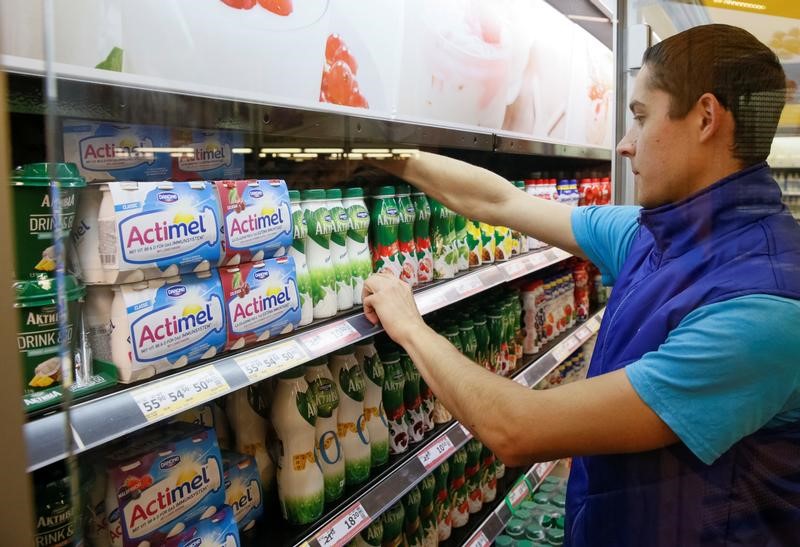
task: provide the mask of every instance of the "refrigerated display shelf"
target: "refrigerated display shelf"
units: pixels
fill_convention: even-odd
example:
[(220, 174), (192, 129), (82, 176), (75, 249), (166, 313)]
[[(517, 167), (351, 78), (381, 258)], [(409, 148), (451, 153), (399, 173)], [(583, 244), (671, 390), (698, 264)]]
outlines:
[(512, 510), (517, 506), (541, 485), (542, 481), (551, 473), (558, 463), (557, 459), (551, 462), (541, 462), (534, 465), (519, 478), (516, 483), (490, 512), (488, 516), (482, 515), (483, 519), (475, 519), (480, 523), (475, 527), (467, 530), (463, 529), (466, 533), (455, 535), (451, 539), (453, 545), (462, 545), (466, 547), (488, 547), (502, 533), (512, 516)]
[[(296, 528), (283, 527), (287, 536), (274, 543), (281, 545), (295, 545), (303, 547), (338, 547), (345, 544), (389, 508), (430, 473), (443, 461), (452, 455), (472, 438), (472, 434), (459, 422), (454, 421), (432, 439), (420, 444), (403, 456), (403, 462), (386, 473), (376, 476), (373, 481), (339, 504), (339, 508), (330, 512), (321, 525), (314, 525), (305, 533)], [(531, 388), (541, 381), (579, 347), (597, 333), (604, 313), (603, 308), (580, 325), (551, 342), (513, 377), (514, 381)], [(270, 538), (274, 537), (275, 527), (270, 529)], [(533, 467), (541, 472), (541, 463)]]
[[(70, 453), (68, 442), (72, 444), (72, 453), (81, 453), (139, 430), (201, 404), (278, 374), (283, 371), (380, 332), (383, 328), (372, 324), (357, 307), (323, 324), (315, 324), (279, 339), (135, 385), (118, 387), (115, 391), (76, 404), (70, 409), (71, 435), (67, 435), (65, 413), (60, 410), (25, 423), (24, 434), (28, 451), (28, 472), (65, 458)], [(551, 266), (572, 255), (554, 247), (517, 256), (506, 262), (477, 268), (452, 279), (425, 286), (414, 293), (420, 312), (426, 314), (503, 283)]]

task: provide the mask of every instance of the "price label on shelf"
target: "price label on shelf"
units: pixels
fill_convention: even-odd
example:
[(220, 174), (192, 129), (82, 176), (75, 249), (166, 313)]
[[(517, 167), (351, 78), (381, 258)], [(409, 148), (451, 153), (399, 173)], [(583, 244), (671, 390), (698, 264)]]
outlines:
[(479, 292), (483, 287), (482, 279), (476, 275), (471, 275), (459, 281), (456, 290), (460, 296), (467, 296)]
[(555, 250), (551, 249), (545, 252), (545, 256), (547, 260), (552, 262), (553, 261), (557, 260), (559, 257)]
[(422, 293), (422, 294), (416, 297), (417, 305), (420, 312), (424, 314), (435, 310), (445, 306), (447, 303), (447, 299), (443, 291), (435, 290)]
[(308, 355), (296, 340), (285, 341), (243, 356), (233, 358), (251, 382), (255, 382), (277, 374), (300, 364), (308, 360)]
[(519, 277), (527, 270), (526, 261), (518, 259), (501, 264), (500, 267), (506, 275), (508, 279), (515, 279)]
[(472, 438), (472, 435), (468, 428), (462, 424), (459, 424), (460, 427), (463, 433), (468, 440)]
[(229, 387), (226, 381), (213, 365), (207, 365), (196, 370), (163, 380), (152, 386), (145, 386), (134, 390), (130, 393), (147, 421), (153, 421), (197, 406), (228, 392)]
[(506, 497), (505, 501), (509, 508), (513, 510), (518, 505), (526, 498), (529, 496), (532, 490), (531, 486), (527, 477), (523, 476), (521, 480), (515, 485)]
[(360, 502), (346, 511), (335, 520), (329, 528), (315, 538), (321, 547), (336, 547), (344, 545), (370, 523), (370, 518)]
[(542, 480), (549, 473), (550, 469), (554, 462), (540, 462), (534, 466), (534, 472), (537, 476), (537, 480)]
[(580, 327), (576, 333), (579, 338), (584, 341), (591, 337), (593, 333), (591, 329), (587, 326), (585, 325)]
[(455, 446), (447, 435), (444, 435), (432, 443), (418, 455), (419, 460), (427, 470), (434, 468), (442, 461), (455, 452)]
[(483, 531), (481, 529), (466, 545), (466, 547), (488, 547), (491, 543)]
[(302, 342), (313, 356), (318, 356), (329, 353), (329, 350), (344, 346), (354, 341), (359, 337), (359, 333), (348, 321), (343, 320), (320, 328), (302, 338)]

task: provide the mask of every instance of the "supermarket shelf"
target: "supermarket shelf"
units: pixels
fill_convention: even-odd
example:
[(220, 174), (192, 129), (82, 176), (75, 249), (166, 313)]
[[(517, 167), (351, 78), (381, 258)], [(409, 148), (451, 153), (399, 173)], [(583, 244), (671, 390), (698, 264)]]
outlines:
[(800, 191), (783, 191), (782, 194), (783, 197), (800, 197)]
[(536, 490), (544, 479), (551, 473), (558, 463), (557, 461), (536, 463), (522, 476), (506, 496), (489, 515), (480, 524), (463, 544), (466, 547), (488, 547), (505, 528), (512, 516), (512, 509), (519, 505), (532, 492)]
[[(120, 388), (115, 392), (74, 405), (71, 410), (72, 436), (66, 434), (64, 412), (60, 411), (25, 423), (24, 432), (28, 454), (28, 472), (65, 458), (69, 452), (67, 443), (71, 440), (73, 453), (80, 453), (122, 437), (203, 403), (233, 392), (382, 331), (382, 327), (372, 325), (362, 312), (355, 309), (321, 325), (315, 325), (274, 341), (133, 386)], [(451, 280), (442, 281), (420, 289), (414, 294), (421, 313), (426, 314), (503, 283), (553, 265), (572, 255), (559, 249), (551, 248), (515, 257), (508, 262), (477, 268)]]
[[(379, 483), (369, 489), (359, 498), (351, 500), (344, 510), (337, 513), (307, 535), (296, 541), (296, 545), (315, 547), (337, 547), (345, 544), (395, 503), (446, 459), (473, 437), (461, 423), (454, 422), (442, 433), (426, 443), (405, 463), (382, 477)], [(588, 320), (556, 341), (539, 357), (523, 369), (514, 377), (515, 381), (527, 387), (532, 387), (541, 381), (557, 366), (598, 331), (604, 310), (600, 310)], [(545, 476), (543, 465), (549, 469), (550, 464), (539, 464), (533, 468), (539, 478), (536, 482)], [(510, 496), (525, 495), (512, 490)]]
[[(122, 73), (57, 64), (59, 97), (54, 111), (58, 116), (90, 119), (118, 123), (152, 124), (160, 126), (234, 130), (258, 136), (252, 147), (282, 145), (351, 147), (396, 146), (440, 147), (489, 152), (497, 151), (568, 158), (610, 161), (612, 152), (607, 148), (552, 143), (521, 134), (508, 138), (487, 128), (427, 120), (399, 119), (392, 115), (333, 105), (322, 106), (317, 102), (292, 105), (276, 103), (261, 94)], [(0, 65), (9, 72), (9, 110), (16, 113), (45, 114), (46, 108), (43, 93), (44, 63), (6, 55), (0, 55)]]

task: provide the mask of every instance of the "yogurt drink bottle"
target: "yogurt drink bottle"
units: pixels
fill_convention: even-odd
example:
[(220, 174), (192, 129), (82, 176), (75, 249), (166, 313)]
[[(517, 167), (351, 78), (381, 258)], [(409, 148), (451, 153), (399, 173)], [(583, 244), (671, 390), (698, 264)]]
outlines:
[(104, 194), (110, 191), (107, 184), (98, 185), (92, 185), (84, 189), (81, 194), (71, 236), (80, 269), (80, 279), (87, 285), (104, 283), (105, 275), (99, 250), (100, 246), (99, 219), (100, 209)]
[(493, 453), (484, 445), (481, 454), (482, 459), (481, 476), (481, 492), (484, 503), (492, 503), (496, 498), (497, 489), (496, 466), (496, 459)]
[(495, 227), (484, 222), (480, 222), (481, 240), (481, 250), (482, 254), (481, 261), (482, 264), (489, 264), (494, 263), (496, 251)]
[[(519, 253), (525, 253), (529, 252), (529, 244), (528, 237), (520, 232), (516, 232), (516, 236), (518, 237), (519, 245)], [(526, 190), (525, 181), (517, 181), (514, 183), (517, 188), (523, 192), (527, 191)]]
[(404, 534), (405, 542), (408, 547), (421, 547), (423, 544), (423, 530), (420, 516), (421, 494), (419, 487), (415, 485), (402, 499), (405, 513), (404, 518)]
[(468, 255), (468, 263), (470, 268), (480, 266), (482, 263), (483, 248), (481, 235), (480, 222), (473, 220), (468, 220), (466, 225), (467, 231), (466, 239)]
[(364, 375), (366, 388), (365, 392), (364, 407), (365, 421), (369, 432), (371, 452), (371, 467), (383, 466), (388, 460), (389, 452), (389, 434), (388, 423), (383, 403), (383, 390), (385, 378), (385, 373), (383, 365), (375, 348), (372, 338), (357, 342), (354, 348), (354, 353)]
[(415, 218), (414, 229), (418, 268), (417, 277), (419, 283), (425, 283), (433, 280), (433, 258), (431, 250), (430, 231), (430, 225), (431, 209), (427, 198), (423, 192), (414, 192), (411, 194), (415, 212)]
[(308, 395), (316, 406), (317, 414), (315, 425), (316, 438), (315, 445), (315, 455), (323, 473), (325, 488), (325, 502), (329, 503), (339, 498), (344, 493), (345, 479), (345, 461), (341, 443), (338, 437), (338, 426), (339, 396), (338, 389), (328, 368), (325, 357), (314, 360), (306, 364), (305, 378), (309, 386)]
[(303, 193), (303, 208), (308, 230), (308, 244), (306, 248), (306, 259), (311, 281), (311, 286), (313, 306), (313, 319), (321, 319), (331, 317), (337, 313), (338, 307), (336, 285), (336, 276), (331, 253), (331, 235), (334, 229), (333, 220), (326, 206), (325, 190), (319, 189), (310, 189)]
[(299, 525), (311, 523), (321, 517), (324, 507), (324, 480), (315, 456), (315, 432), (316, 408), (308, 393), (308, 385), (304, 377), (303, 367), (295, 367), (279, 375), (272, 402), (271, 421), (275, 429), (280, 447), (277, 473), (278, 493), (283, 516), (290, 524)]
[(415, 209), (411, 199), (409, 185), (405, 184), (401, 184), (397, 186), (397, 197), (398, 211), (400, 220), (398, 228), (398, 244), (402, 269), (401, 279), (407, 282), (409, 285), (414, 286), (418, 284), (418, 262), (415, 243), (414, 225), (416, 217)]
[(372, 272), (372, 261), (370, 253), (369, 237), (370, 217), (364, 199), (364, 193), (362, 188), (355, 187), (345, 189), (344, 194), (343, 206), (346, 210), (349, 217), (349, 228), (347, 234), (347, 250), (352, 272), (353, 288), (353, 301), (355, 305), (362, 305), (363, 287), (365, 281)]
[(234, 433), (236, 452), (252, 456), (255, 462), (265, 498), (268, 498), (268, 493), (274, 492), (275, 484), (275, 465), (267, 449), (268, 444), (266, 420), (253, 408), (253, 403), (257, 401), (256, 391), (251, 388), (238, 390), (227, 396), (225, 405), (230, 425)]
[(423, 537), (423, 545), (426, 547), (435, 547), (438, 543), (438, 538), (435, 509), (436, 481), (434, 474), (428, 474), (422, 481), (419, 486), (420, 492), (420, 515)]
[(301, 195), (299, 191), (293, 190), (289, 192), (293, 225), (293, 241), (288, 253), (294, 260), (295, 264), (298, 290), (301, 302), (301, 318), (298, 326), (310, 324), (313, 320), (313, 305), (311, 285), (311, 280), (307, 265), (306, 250), (309, 244), (307, 224), (303, 210), (300, 204)]
[(454, 235), (454, 228), (450, 211), (442, 204), (433, 198), (429, 198), (431, 212), (430, 231), (431, 247), (433, 258), (433, 279), (445, 279), (454, 277), (457, 266), (457, 254), (453, 247), (454, 237), (451, 239), (451, 231)]
[(451, 500), (448, 489), (450, 468), (449, 460), (445, 460), (441, 465), (434, 470), (434, 474), (436, 485), (435, 507), (437, 522), (438, 539), (440, 542), (445, 541), (450, 537), (452, 529)]
[(404, 403), (406, 412), (407, 428), (410, 444), (418, 443), (423, 440), (425, 431), (425, 417), (420, 390), (420, 375), (413, 362), (406, 352), (401, 349), (400, 356), (400, 361), (405, 375), (404, 398)]
[(469, 518), (469, 507), (465, 474), (467, 461), (467, 451), (465, 447), (461, 447), (450, 459), (449, 490), (451, 498), (451, 515), (453, 528), (459, 528), (465, 525)]
[(483, 504), (481, 485), (480, 481), (481, 477), (480, 471), (481, 467), (481, 455), (483, 447), (482, 443), (474, 438), (467, 442), (467, 465), (465, 471), (465, 476), (467, 483), (467, 489), (469, 513), (472, 514), (479, 512), (482, 508)]
[(402, 265), (399, 251), (398, 236), (400, 218), (397, 203), (395, 197), (395, 186), (383, 186), (378, 188), (372, 198), (371, 220), (370, 224), (373, 262), (373, 268), (375, 272), (387, 272), (400, 279), (402, 271)]
[(330, 189), (326, 191), (326, 205), (330, 213), (334, 226), (331, 236), (330, 244), (331, 254), (336, 280), (337, 307), (340, 312), (352, 308), (354, 303), (352, 273), (347, 247), (347, 236), (350, 225), (349, 216), (342, 203), (342, 193), (340, 189)]
[(457, 266), (459, 271), (463, 271), (469, 269), (469, 254), (467, 226), (468, 220), (462, 215), (455, 214), (454, 217), (454, 225), (456, 234)]
[(345, 483), (349, 486), (359, 485), (369, 479), (371, 464), (371, 453), (369, 431), (366, 426), (364, 412), (364, 403), (366, 388), (366, 383), (361, 369), (351, 347), (337, 349), (330, 357), (330, 370), (339, 392), (338, 435), (343, 448), (345, 461)]
[(382, 356), (385, 375), (383, 390), (383, 400), (389, 427), (389, 447), (392, 454), (404, 453), (408, 448), (409, 438), (408, 434), (409, 424), (405, 406), (405, 374), (398, 351), (391, 351)]
[(383, 532), (382, 547), (404, 547), (404, 537), (403, 533), (404, 529), (405, 510), (402, 502), (398, 502), (385, 512), (381, 517), (383, 525)]
[(383, 535), (383, 523), (382, 518), (376, 518), (373, 522), (354, 539), (351, 544), (354, 547), (381, 547)]

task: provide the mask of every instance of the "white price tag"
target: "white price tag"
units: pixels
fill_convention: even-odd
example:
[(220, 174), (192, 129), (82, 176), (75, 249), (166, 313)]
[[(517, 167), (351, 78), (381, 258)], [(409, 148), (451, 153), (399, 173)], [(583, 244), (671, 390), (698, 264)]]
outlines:
[(456, 289), (461, 296), (467, 296), (479, 292), (483, 287), (482, 279), (479, 276), (473, 275), (460, 280)]
[(345, 320), (343, 320), (320, 328), (302, 338), (302, 342), (310, 352), (312, 357), (318, 356), (329, 353), (329, 351), (335, 348), (342, 347), (356, 340), (359, 336), (358, 331)]
[(558, 364), (562, 362), (569, 356), (570, 352), (564, 343), (563, 343), (558, 346), (552, 350), (552, 354)]
[(581, 327), (578, 330), (576, 334), (580, 339), (584, 341), (591, 337), (593, 333), (591, 329), (587, 326), (585, 325)]
[(439, 309), (447, 304), (447, 299), (443, 291), (438, 291), (426, 292), (416, 297), (417, 304), (419, 311), (423, 314)]
[(478, 534), (473, 537), (466, 545), (468, 547), (488, 547), (490, 544), (490, 542), (483, 531), (479, 531)]
[(558, 255), (556, 254), (555, 250), (551, 249), (547, 251), (546, 250), (545, 255), (547, 260), (550, 261), (554, 261), (558, 259)]
[(142, 387), (134, 390), (130, 393), (147, 421), (154, 421), (196, 406), (228, 392), (230, 386), (212, 364), (171, 378), (160, 381), (155, 385)]
[(437, 466), (442, 461), (451, 455), (456, 450), (452, 442), (446, 434), (429, 445), (418, 457), (423, 466), (428, 470)]
[(540, 462), (534, 466), (534, 471), (540, 481), (549, 474), (550, 468), (553, 462)]
[(507, 503), (511, 505), (511, 507), (515, 507), (530, 494), (530, 488), (525, 480), (521, 480), (509, 493), (506, 498)]
[(251, 382), (255, 382), (278, 374), (308, 360), (308, 355), (296, 340), (292, 340), (273, 345), (241, 357), (234, 357), (235, 361)]
[(501, 264), (500, 267), (504, 272), (509, 279), (514, 279), (519, 278), (521, 274), (527, 270), (526, 266), (525, 261), (521, 260), (512, 260), (512, 261)]
[(360, 502), (344, 513), (325, 531), (315, 539), (321, 547), (336, 547), (344, 545), (370, 523), (370, 518)]
[(536, 268), (547, 261), (544, 253), (538, 252), (528, 257), (528, 262), (531, 268)]

